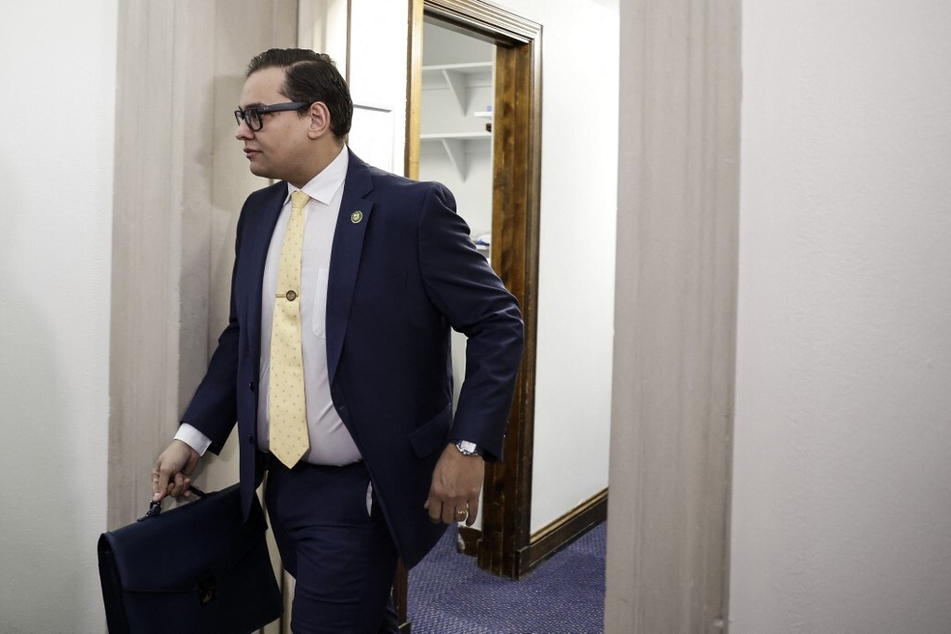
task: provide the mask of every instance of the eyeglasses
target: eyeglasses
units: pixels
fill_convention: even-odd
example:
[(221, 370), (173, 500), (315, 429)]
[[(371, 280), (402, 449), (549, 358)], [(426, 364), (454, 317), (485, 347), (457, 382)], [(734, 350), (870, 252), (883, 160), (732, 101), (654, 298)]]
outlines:
[(311, 105), (309, 102), (289, 102), (285, 103), (271, 105), (253, 106), (242, 110), (240, 108), (234, 111), (234, 115), (237, 123), (240, 127), (242, 121), (246, 123), (252, 132), (256, 132), (261, 130), (263, 126), (263, 121), (261, 115), (274, 112), (298, 110)]

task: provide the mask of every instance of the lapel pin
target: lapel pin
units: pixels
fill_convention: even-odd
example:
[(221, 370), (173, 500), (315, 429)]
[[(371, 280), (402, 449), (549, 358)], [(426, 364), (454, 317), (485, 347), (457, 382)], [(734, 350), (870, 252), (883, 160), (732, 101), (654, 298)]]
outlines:
[(350, 217), (352, 223), (357, 224), (361, 222), (364, 216), (362, 211), (357, 210), (353, 212)]

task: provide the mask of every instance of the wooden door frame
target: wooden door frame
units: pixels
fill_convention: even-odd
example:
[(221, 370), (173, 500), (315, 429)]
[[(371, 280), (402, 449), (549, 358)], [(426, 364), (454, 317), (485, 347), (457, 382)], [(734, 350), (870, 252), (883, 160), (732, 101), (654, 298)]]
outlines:
[(519, 299), (525, 323), (525, 346), (501, 462), (486, 464), (482, 511), (482, 530), (462, 529), (467, 552), (477, 555), (478, 565), (491, 573), (518, 579), (530, 569), (526, 555), (531, 541), (530, 529), (536, 340), (541, 163), (541, 25), (479, 0), (410, 0), (408, 80), (407, 94), (406, 175), (417, 179), (419, 170), (423, 16), (439, 21), (442, 26), (496, 44), (495, 94), (493, 129), (492, 265), (509, 290)]

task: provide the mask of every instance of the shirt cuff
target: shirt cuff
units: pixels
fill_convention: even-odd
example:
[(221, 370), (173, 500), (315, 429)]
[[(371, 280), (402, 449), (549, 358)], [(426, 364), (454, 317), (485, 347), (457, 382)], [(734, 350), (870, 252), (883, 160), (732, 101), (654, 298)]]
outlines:
[(187, 423), (182, 423), (174, 437), (175, 440), (179, 440), (190, 446), (193, 449), (201, 456), (207, 451), (211, 444), (211, 440), (196, 428)]

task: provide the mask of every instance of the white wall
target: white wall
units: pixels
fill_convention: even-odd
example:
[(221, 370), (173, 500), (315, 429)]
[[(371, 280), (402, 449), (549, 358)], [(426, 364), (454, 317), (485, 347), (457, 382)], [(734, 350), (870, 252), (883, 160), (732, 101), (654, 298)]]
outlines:
[(65, 3), (40, 0), (8, 6), (0, 26), (0, 68), (6, 112), (0, 151), (0, 208), (3, 226), (0, 236), (0, 355), (0, 400), (3, 404), (3, 440), (0, 445), (0, 570), (0, 632), (95, 632), (104, 630), (96, 557), (96, 541), (106, 522), (109, 326), (117, 3), (113, 0)]
[(949, 79), (951, 4), (943, 0), (913, 0), (902, 2), (789, 0), (743, 3), (742, 195), (730, 606), (733, 632), (951, 632), (951, 175), (951, 83)]
[[(405, 147), (406, 91), (406, 55), (408, 36), (408, 7), (402, 2), (371, 0), (349, 0), (350, 14), (350, 71), (348, 79), (356, 110), (349, 145), (357, 155), (377, 166), (396, 173), (403, 173)], [(361, 104), (381, 108), (386, 112), (360, 111)], [(386, 148), (390, 151), (389, 164), (386, 163)]]
[(542, 161), (538, 323), (531, 526), (533, 533), (607, 487), (611, 405), (613, 338), (615, 243), (617, 204), (618, 66), (618, 11), (617, 2), (588, 0), (555, 3), (548, 0), (511, 0), (497, 4), (543, 25)]

